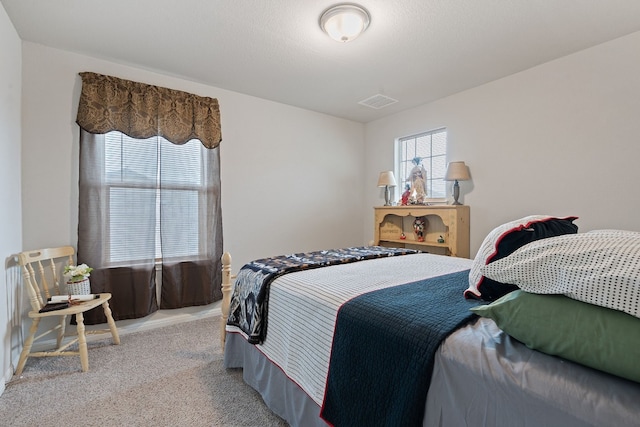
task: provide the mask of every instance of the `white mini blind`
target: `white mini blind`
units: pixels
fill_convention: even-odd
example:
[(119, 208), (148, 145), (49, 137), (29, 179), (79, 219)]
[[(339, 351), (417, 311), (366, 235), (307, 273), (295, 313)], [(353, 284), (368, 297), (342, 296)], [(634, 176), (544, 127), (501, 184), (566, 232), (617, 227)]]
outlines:
[(108, 188), (106, 204), (109, 219), (105, 225), (108, 229), (107, 259), (111, 263), (129, 262), (153, 258), (159, 260), (167, 258), (198, 256), (205, 245), (200, 243), (200, 225), (199, 213), (202, 208), (203, 175), (205, 167), (200, 150), (206, 150), (198, 140), (192, 140), (182, 145), (174, 145), (160, 136), (146, 139), (134, 139), (120, 132), (110, 132), (105, 135), (105, 182)]

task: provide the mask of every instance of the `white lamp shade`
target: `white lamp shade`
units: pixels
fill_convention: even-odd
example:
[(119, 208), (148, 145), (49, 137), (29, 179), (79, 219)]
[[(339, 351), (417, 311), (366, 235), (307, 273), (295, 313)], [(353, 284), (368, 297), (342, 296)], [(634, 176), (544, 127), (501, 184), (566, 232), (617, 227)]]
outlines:
[(464, 161), (457, 161), (455, 162), (451, 162), (448, 164), (446, 173), (444, 179), (446, 181), (465, 181), (471, 179), (468, 167), (466, 166)]
[(391, 171), (385, 171), (380, 173), (377, 186), (382, 187), (386, 186), (395, 187), (397, 184), (394, 175), (395, 174)]
[(320, 27), (333, 39), (339, 42), (347, 42), (352, 40), (359, 36), (368, 26), (370, 22), (370, 17), (367, 11), (360, 6), (349, 4), (343, 4), (334, 6), (326, 10), (320, 17)]

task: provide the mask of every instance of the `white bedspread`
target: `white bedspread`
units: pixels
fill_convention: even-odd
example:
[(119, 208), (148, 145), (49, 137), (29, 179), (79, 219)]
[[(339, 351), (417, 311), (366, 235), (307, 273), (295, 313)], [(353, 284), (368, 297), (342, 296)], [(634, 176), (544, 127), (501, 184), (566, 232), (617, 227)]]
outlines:
[[(472, 260), (429, 254), (415, 254), (370, 260), (309, 270), (287, 274), (277, 279), (271, 284), (269, 300), (267, 333), (265, 343), (255, 346), (296, 383), (320, 406), (323, 400), (337, 311), (343, 303), (363, 293), (468, 269), (471, 267)], [(227, 331), (244, 334), (237, 327), (227, 326)]]

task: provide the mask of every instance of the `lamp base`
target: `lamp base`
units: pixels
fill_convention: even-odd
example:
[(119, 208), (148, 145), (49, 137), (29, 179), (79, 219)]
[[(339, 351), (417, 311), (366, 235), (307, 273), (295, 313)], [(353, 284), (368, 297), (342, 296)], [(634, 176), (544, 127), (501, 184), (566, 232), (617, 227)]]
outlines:
[(459, 195), (459, 185), (458, 180), (455, 180), (455, 182), (453, 186), (453, 191), (454, 203), (453, 201), (452, 205), (461, 205), (463, 204), (458, 201)]
[(385, 205), (383, 206), (391, 206), (390, 199), (390, 191), (389, 186), (385, 186)]

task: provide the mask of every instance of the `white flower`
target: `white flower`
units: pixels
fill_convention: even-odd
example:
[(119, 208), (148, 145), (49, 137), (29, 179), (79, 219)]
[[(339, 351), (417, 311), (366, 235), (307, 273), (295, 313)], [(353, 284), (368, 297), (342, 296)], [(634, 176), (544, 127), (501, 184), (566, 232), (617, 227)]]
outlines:
[(90, 273), (94, 269), (84, 264), (77, 266), (65, 266), (64, 271), (64, 276), (67, 281), (72, 282), (76, 282), (81, 281), (89, 277)]

